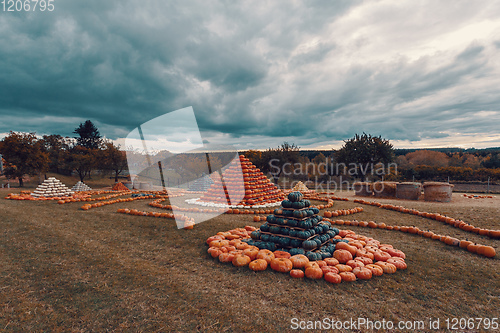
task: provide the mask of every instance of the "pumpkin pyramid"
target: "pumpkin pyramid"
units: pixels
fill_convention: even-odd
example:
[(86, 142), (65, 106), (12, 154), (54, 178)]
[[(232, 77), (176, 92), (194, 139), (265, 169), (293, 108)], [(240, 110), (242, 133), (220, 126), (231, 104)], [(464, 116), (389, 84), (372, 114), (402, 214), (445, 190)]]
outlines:
[(312, 192), (312, 191), (308, 189), (306, 185), (301, 181), (299, 181), (292, 189), (292, 191), (298, 191), (302, 193), (308, 193)]
[(207, 191), (214, 182), (212, 178), (208, 175), (204, 175), (204, 176), (195, 180), (191, 186), (190, 186), (188, 191), (204, 192)]
[(311, 207), (309, 200), (304, 200), (302, 193), (296, 191), (289, 194), (288, 199), (282, 201), (282, 208), (278, 208), (274, 210), (274, 215), (269, 215), (266, 222), (260, 226), (260, 228), (251, 233), (251, 240), (246, 241), (250, 245), (256, 246), (260, 249), (265, 249), (273, 251), (277, 249), (288, 252), (292, 255), (298, 254), (302, 254), (307, 256), (309, 260), (320, 260), (331, 257), (335, 249), (335, 245), (339, 240), (333, 238), (340, 233), (337, 228), (332, 227), (330, 222), (322, 220), (322, 217), (318, 215), (319, 209), (315, 207)]
[(73, 187), (71, 190), (75, 192), (89, 191), (93, 190), (90, 187), (81, 181), (78, 181)]
[[(241, 207), (256, 208), (272, 206), (276, 206), (284, 197), (284, 193), (275, 186), (260, 170), (243, 155), (239, 155), (239, 163), (236, 161), (231, 162), (222, 174), (222, 179), (216, 179), (212, 185), (203, 196), (196, 202), (200, 204), (207, 203), (212, 203), (216, 205), (227, 205)], [(231, 196), (237, 195), (244, 198), (238, 203), (230, 202), (230, 197), (228, 191), (228, 187), (231, 191)], [(241, 183), (241, 173), (243, 176), (243, 181), (244, 189)]]
[(32, 196), (36, 198), (41, 197), (66, 197), (70, 196), (74, 194), (74, 192), (68, 188), (59, 180), (54, 177), (50, 177), (41, 184), (33, 191)]

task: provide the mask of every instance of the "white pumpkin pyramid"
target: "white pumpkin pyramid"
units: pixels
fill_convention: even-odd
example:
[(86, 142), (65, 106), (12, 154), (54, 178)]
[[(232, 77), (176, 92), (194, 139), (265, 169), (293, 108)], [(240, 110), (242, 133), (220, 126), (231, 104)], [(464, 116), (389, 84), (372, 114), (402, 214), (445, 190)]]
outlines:
[(75, 192), (89, 191), (93, 190), (90, 187), (81, 181), (78, 181), (73, 187), (71, 190)]
[(65, 197), (70, 196), (74, 194), (74, 192), (68, 188), (59, 180), (54, 177), (49, 177), (51, 178), (46, 179), (42, 184), (38, 186), (32, 194), (33, 197)]
[(293, 188), (292, 191), (297, 191), (304, 192), (306, 193), (311, 192), (303, 182), (299, 181)]

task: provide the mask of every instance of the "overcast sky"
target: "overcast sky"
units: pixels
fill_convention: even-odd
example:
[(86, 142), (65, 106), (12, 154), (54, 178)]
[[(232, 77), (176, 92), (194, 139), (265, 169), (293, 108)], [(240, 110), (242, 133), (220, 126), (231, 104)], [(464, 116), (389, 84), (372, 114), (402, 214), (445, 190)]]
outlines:
[(169, 112), (192, 106), (204, 140), (214, 143), (232, 144), (239, 149), (276, 147), (284, 141), (292, 142), (303, 148), (336, 148), (356, 133), (364, 132), (390, 139), (396, 147), (499, 147), (500, 141), (500, 1), (256, 1), (201, 1), (54, 0), (55, 11), (22, 13), (0, 12), (0, 134), (11, 130), (70, 136), (79, 123), (91, 119), (104, 135), (112, 139), (122, 138), (141, 124)]

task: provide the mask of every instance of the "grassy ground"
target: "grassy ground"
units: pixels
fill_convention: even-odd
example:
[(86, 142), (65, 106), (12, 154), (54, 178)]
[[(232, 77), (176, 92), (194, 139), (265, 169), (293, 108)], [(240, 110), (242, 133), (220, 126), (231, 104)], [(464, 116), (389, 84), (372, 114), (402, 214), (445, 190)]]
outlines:
[[(354, 231), (393, 245), (407, 253), (407, 270), (369, 280), (331, 285), (324, 281), (297, 280), (269, 270), (259, 273), (218, 263), (206, 253), (205, 239), (217, 232), (247, 225), (260, 225), (251, 221), (251, 215), (223, 215), (198, 225), (192, 230), (177, 230), (173, 220), (117, 214), (116, 209), (125, 207), (149, 210), (144, 201), (100, 207), (87, 211), (79, 210), (79, 203), (59, 205), (54, 202), (26, 202), (0, 199), (0, 331), (13, 332), (187, 332), (206, 331), (229, 332), (290, 332), (291, 319), (310, 320), (362, 318), (391, 321), (424, 321), (427, 329), (429, 318), (440, 318), (442, 327), (446, 318), (499, 317), (500, 297), (500, 258), (487, 259), (441, 243), (413, 235), (384, 230), (350, 227)], [(469, 221), (480, 227), (499, 228), (498, 198), (490, 204), (469, 199), (458, 205), (418, 202), (381, 200), (427, 211), (443, 213)], [(412, 225), (494, 246), (500, 252), (499, 241), (468, 233), (432, 220), (364, 205), (365, 212), (343, 218), (382, 222), (393, 225)], [(360, 206), (351, 202), (335, 202), (336, 209)], [(347, 332), (365, 332), (370, 330), (360, 329)]]

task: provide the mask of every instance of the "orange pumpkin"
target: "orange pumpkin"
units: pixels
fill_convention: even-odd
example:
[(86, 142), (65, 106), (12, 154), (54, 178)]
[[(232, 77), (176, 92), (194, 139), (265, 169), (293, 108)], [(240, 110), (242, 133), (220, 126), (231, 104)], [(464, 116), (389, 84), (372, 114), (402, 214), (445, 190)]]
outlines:
[(352, 273), (359, 279), (364, 280), (368, 280), (372, 278), (372, 272), (370, 269), (363, 267), (357, 267), (353, 269)]
[(350, 266), (342, 264), (339, 264), (335, 266), (339, 271), (340, 272), (348, 272), (352, 271), (353, 268)]
[(374, 252), (374, 260), (378, 261), (382, 261), (384, 262), (391, 258), (392, 257), (389, 253), (379, 250)]
[(397, 269), (401, 269), (403, 270), (407, 268), (407, 264), (405, 263), (404, 259), (397, 257), (393, 257), (389, 259), (388, 258), (387, 263), (393, 264)]
[(235, 255), (232, 261), (232, 264), (237, 267), (241, 267), (246, 266), (252, 261), (250, 257), (246, 255), (242, 254), (238, 254), (236, 255)]
[(377, 262), (374, 264), (382, 267), (384, 273), (387, 274), (391, 274), (395, 273), (397, 269), (396, 266), (390, 263), (385, 262), (381, 261)]
[(299, 269), (292, 269), (290, 272), (290, 276), (294, 278), (303, 278), (304, 276), (305, 275), (303, 270)]
[(485, 245), (478, 247), (477, 253), (485, 256), (489, 258), (491, 258), (495, 256), (496, 254), (496, 252), (494, 248), (490, 246), (483, 246)]
[(228, 263), (233, 261), (235, 254), (233, 253), (221, 253), (218, 258), (220, 262), (224, 263)]
[(357, 267), (364, 267), (365, 265), (364, 263), (359, 260), (350, 260), (345, 264), (352, 267), (353, 269)]
[(323, 270), (318, 266), (311, 266), (305, 269), (305, 275), (307, 278), (314, 279), (321, 279), (323, 276)]
[(309, 263), (309, 259), (304, 255), (300, 254), (296, 254), (298, 255), (291, 256), (290, 259), (293, 265), (293, 268), (303, 268)]
[(223, 253), (221, 249), (217, 247), (210, 247), (207, 252), (214, 258), (218, 258), (221, 253)]
[(333, 256), (336, 259), (341, 263), (343, 264), (348, 262), (348, 261), (353, 259), (352, 253), (347, 250), (343, 249), (339, 249), (334, 251)]
[(351, 282), (355, 281), (356, 279), (356, 275), (354, 273), (350, 272), (343, 272), (339, 273), (340, 276), (342, 280), (342, 281)]
[(325, 257), (324, 262), (326, 262), (328, 266), (334, 266), (340, 263), (339, 262), (337, 259), (333, 258), (326, 258)]
[(383, 275), (383, 268), (381, 266), (373, 264), (369, 264), (365, 266), (365, 268), (370, 269), (372, 273), (372, 276), (379, 276)]
[(258, 259), (251, 261), (249, 264), (249, 268), (253, 271), (263, 271), (267, 269), (268, 263), (266, 260), (262, 259)]
[(249, 256), (251, 260), (255, 260), (258, 253), (259, 253), (259, 249), (256, 247), (250, 247), (243, 250), (243, 254)]
[(327, 272), (326, 274), (325, 272), (324, 278), (327, 282), (335, 284), (341, 283), (342, 279), (340, 275), (336, 273), (332, 272)]
[(272, 259), (276, 258), (275, 257), (274, 253), (272, 251), (265, 249), (263, 249), (259, 251), (256, 257), (258, 259), (264, 259), (269, 264), (271, 263)]
[(275, 258), (284, 258), (289, 259), (291, 256), (291, 254), (287, 252), (283, 251), (281, 251), (277, 250), (273, 252), (275, 256)]
[(284, 258), (276, 258), (271, 261), (271, 268), (276, 271), (284, 273), (288, 273), (293, 267), (293, 265), (290, 259)]
[(324, 266), (319, 268), (323, 269), (322, 270), (324, 275), (325, 274), (328, 272), (332, 272), (338, 274), (339, 272), (339, 271), (336, 267), (332, 266)]
[(209, 243), (209, 246), (212, 247), (217, 247), (221, 248), (221, 247), (230, 245), (228, 240), (223, 239), (225, 240), (218, 239), (220, 240), (214, 240)]

